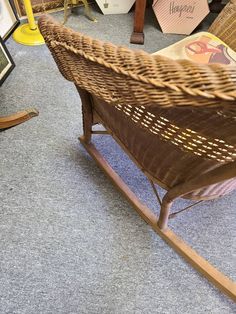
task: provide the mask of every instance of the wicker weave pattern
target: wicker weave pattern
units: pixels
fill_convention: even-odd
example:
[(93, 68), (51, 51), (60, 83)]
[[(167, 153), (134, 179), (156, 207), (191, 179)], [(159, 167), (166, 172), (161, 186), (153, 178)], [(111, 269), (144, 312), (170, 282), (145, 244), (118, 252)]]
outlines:
[(199, 156), (203, 156), (204, 158), (216, 160), (220, 162), (234, 161), (236, 158), (236, 145), (229, 144), (224, 140), (220, 138), (212, 138), (204, 136), (189, 128), (183, 128), (178, 126), (162, 115), (157, 116), (149, 111), (143, 106), (138, 107), (126, 106), (117, 105), (116, 108), (122, 111), (136, 123), (141, 125), (141, 127), (146, 128), (150, 132), (159, 136), (162, 140), (170, 142), (177, 146), (182, 150), (191, 152)]
[[(223, 163), (213, 158), (204, 158), (191, 151), (184, 149), (180, 146), (175, 145), (170, 141), (158, 135), (151, 132), (146, 128), (142, 127), (128, 116), (121, 110), (117, 110), (112, 106), (108, 106), (100, 100), (94, 97), (94, 107), (101, 117), (105, 124), (120, 140), (136, 161), (144, 171), (150, 175), (159, 185), (168, 190), (182, 182), (188, 181), (217, 167)], [(176, 113), (176, 109), (161, 109), (160, 111), (156, 108), (151, 112), (157, 117), (163, 116), (176, 125), (188, 125), (192, 128), (198, 124), (193, 124), (193, 117), (190, 110), (185, 109), (181, 109), (181, 114)], [(234, 178), (231, 184), (219, 184), (193, 192), (185, 196), (185, 198), (197, 199), (202, 196), (204, 199), (211, 198), (226, 194), (236, 187), (236, 181)], [(212, 119), (209, 114), (209, 119), (202, 120), (198, 128), (202, 130), (207, 130), (207, 126)], [(198, 113), (197, 118), (203, 117), (202, 111)]]
[(236, 0), (230, 0), (229, 2), (224, 9), (218, 16), (209, 29), (209, 33), (210, 32), (214, 34), (218, 37), (220, 38), (234, 50), (236, 51)]
[[(236, 67), (224, 66), (215, 64), (211, 65), (199, 65), (188, 60), (175, 61), (159, 56), (153, 56), (148, 54), (143, 51), (133, 51), (123, 47), (117, 47), (111, 44), (101, 42), (79, 34), (63, 27), (59, 24), (55, 23), (50, 17), (40, 18), (40, 29), (58, 63), (62, 74), (69, 80), (73, 81), (81, 87), (98, 96), (109, 103), (136, 106), (138, 101), (142, 101), (142, 106), (150, 106), (158, 101), (159, 105), (164, 107), (179, 106), (211, 106), (224, 107), (236, 111), (235, 101), (236, 99)], [(77, 71), (74, 71), (76, 65)], [(50, 32), (46, 30), (50, 28)]]
[[(174, 186), (219, 167), (223, 164), (233, 162), (236, 158), (236, 67), (213, 64), (209, 65), (202, 65), (186, 60), (175, 61), (161, 56), (154, 56), (141, 51), (133, 51), (123, 47), (119, 47), (87, 37), (68, 29), (55, 22), (52, 18), (45, 16), (40, 18), (39, 25), (46, 42), (54, 57), (62, 74), (67, 79), (73, 82), (80, 88), (88, 92), (99, 100), (94, 108), (101, 115), (103, 120), (110, 129), (123, 144), (144, 171), (164, 187), (168, 189)], [(227, 193), (236, 187), (236, 178), (188, 193), (185, 197), (200, 198), (210, 198)]]

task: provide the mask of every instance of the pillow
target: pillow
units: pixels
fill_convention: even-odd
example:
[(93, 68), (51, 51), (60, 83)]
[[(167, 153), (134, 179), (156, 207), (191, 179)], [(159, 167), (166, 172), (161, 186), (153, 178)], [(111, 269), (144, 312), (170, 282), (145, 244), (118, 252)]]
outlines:
[(229, 46), (213, 34), (206, 32), (200, 32), (193, 35), (189, 36), (184, 39), (157, 52), (153, 55), (160, 55), (168, 57), (172, 59), (187, 59), (198, 63), (205, 64), (210, 64), (215, 63), (229, 65), (236, 65), (236, 52), (232, 50)]

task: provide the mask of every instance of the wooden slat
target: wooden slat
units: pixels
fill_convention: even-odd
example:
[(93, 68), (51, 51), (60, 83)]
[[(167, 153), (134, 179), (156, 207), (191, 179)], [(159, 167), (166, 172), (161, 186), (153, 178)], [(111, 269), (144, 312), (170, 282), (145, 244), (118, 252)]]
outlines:
[(113, 169), (111, 167), (98, 151), (92, 143), (88, 144), (85, 142), (83, 137), (80, 137), (80, 141), (85, 148), (88, 152), (94, 159), (101, 168), (118, 188), (131, 204), (139, 214), (153, 229), (164, 240), (179, 254), (195, 268), (199, 272), (213, 284), (221, 291), (227, 295), (233, 300), (236, 301), (236, 284), (210, 264), (173, 232), (170, 229), (162, 230), (158, 227), (157, 223), (158, 219), (150, 209), (139, 200), (136, 196)]
[(106, 135), (110, 135), (107, 131), (97, 130), (93, 131), (90, 133), (95, 134)]

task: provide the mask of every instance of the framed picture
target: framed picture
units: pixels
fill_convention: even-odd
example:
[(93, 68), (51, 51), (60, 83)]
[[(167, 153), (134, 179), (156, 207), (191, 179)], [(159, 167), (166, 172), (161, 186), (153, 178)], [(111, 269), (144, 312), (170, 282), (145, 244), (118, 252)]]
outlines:
[[(34, 15), (37, 16), (43, 13), (49, 13), (64, 10), (64, 0), (31, 0), (31, 3)], [(22, 18), (26, 17), (26, 13), (24, 5), (23, 0), (13, 0), (19, 17)], [(88, 0), (88, 3), (92, 3), (95, 1), (93, 0)], [(81, 1), (78, 6), (83, 4)]]
[(13, 6), (9, 0), (0, 0), (0, 35), (3, 39), (4, 41), (9, 37), (19, 24), (20, 23)]
[[(37, 15), (38, 14), (43, 12), (43, 13), (47, 12), (56, 11), (64, 8), (64, 0), (31, 0), (31, 2), (33, 13)], [(23, 0), (14, 0), (14, 3), (19, 17), (25, 17), (26, 15), (26, 13)]]
[(2, 39), (0, 37), (0, 87), (13, 69), (15, 66), (15, 65), (4, 43)]

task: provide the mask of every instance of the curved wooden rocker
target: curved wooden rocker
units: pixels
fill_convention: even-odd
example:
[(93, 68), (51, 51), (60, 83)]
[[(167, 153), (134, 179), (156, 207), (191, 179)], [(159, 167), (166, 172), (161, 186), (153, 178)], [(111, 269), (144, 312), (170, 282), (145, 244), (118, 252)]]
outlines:
[(26, 110), (15, 113), (7, 116), (1, 117), (0, 118), (0, 130), (12, 127), (22, 123), (38, 115), (39, 114), (37, 110), (35, 109), (26, 109)]
[[(222, 196), (236, 189), (236, 67), (215, 64), (203, 65), (185, 60), (172, 60), (161, 56), (148, 54), (143, 51), (134, 51), (90, 38), (74, 32), (62, 26), (50, 17), (44, 16), (39, 19), (40, 30), (61, 72), (66, 79), (74, 82), (82, 101), (84, 134), (80, 139), (81, 143), (98, 164), (130, 202), (145, 221), (171, 246), (197, 270), (218, 288), (232, 299), (236, 301), (236, 284), (211, 265), (168, 228), (168, 218), (176, 214), (170, 212), (173, 202), (180, 197), (200, 202)], [(111, 135), (149, 179), (161, 207), (160, 218), (156, 217), (149, 208), (142, 203), (103, 158), (91, 141), (92, 134), (107, 134)], [(225, 8), (212, 27), (212, 31), (234, 49), (236, 49), (236, 6), (233, 0)], [(155, 184), (159, 185), (167, 191), (162, 201), (156, 191)], [(107, 131), (95, 131), (92, 126), (100, 122)]]

